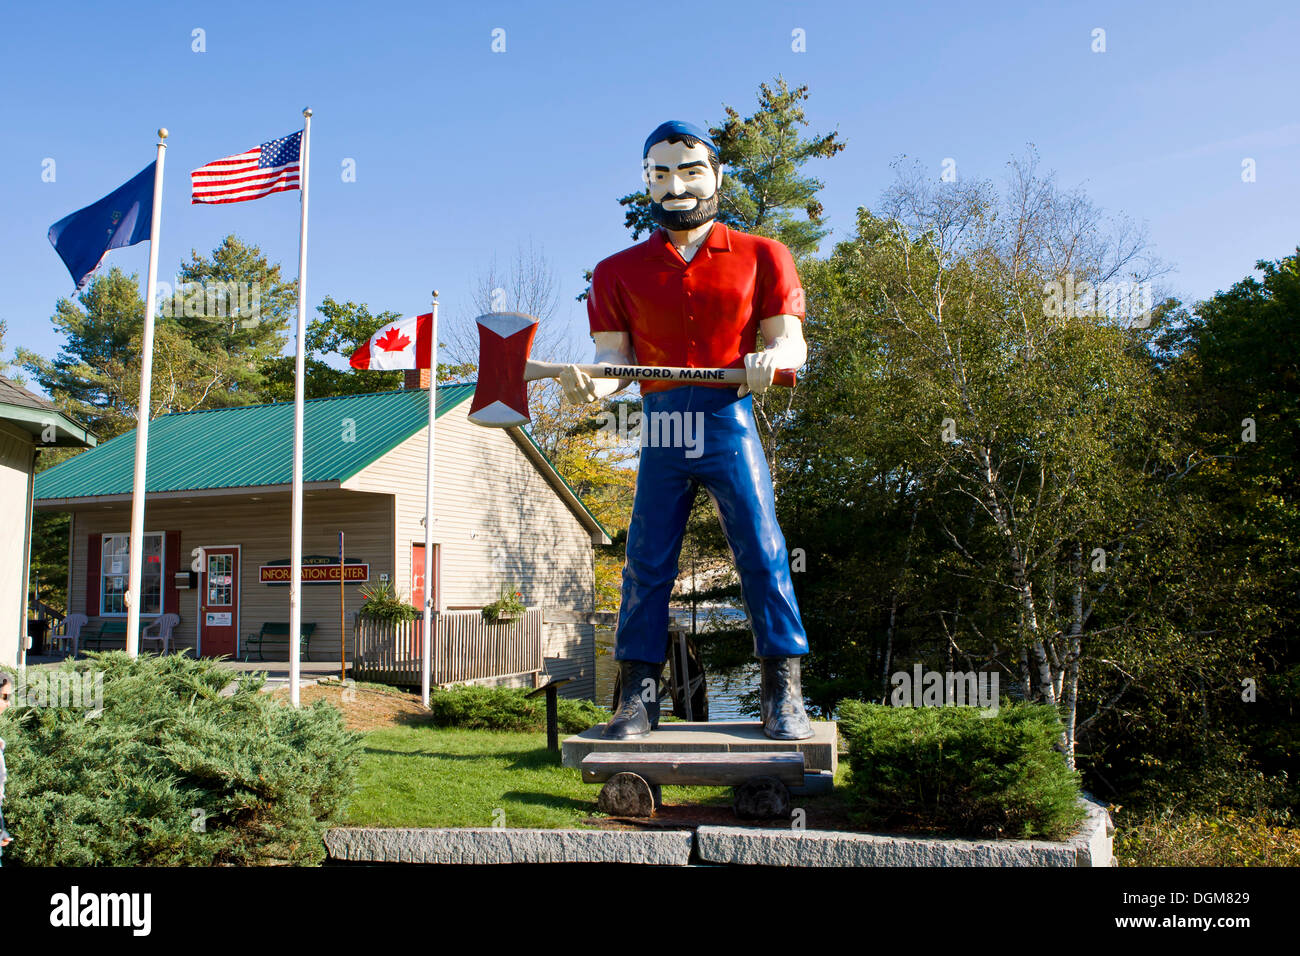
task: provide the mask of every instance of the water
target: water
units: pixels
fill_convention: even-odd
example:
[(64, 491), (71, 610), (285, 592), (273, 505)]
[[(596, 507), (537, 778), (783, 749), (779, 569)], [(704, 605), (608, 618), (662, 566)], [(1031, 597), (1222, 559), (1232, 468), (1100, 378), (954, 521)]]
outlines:
[[(741, 698), (756, 689), (759, 683), (759, 664), (754, 663), (720, 672), (710, 671), (707, 676), (710, 721), (739, 720), (756, 720), (755, 716), (746, 713), (741, 707)], [(596, 632), (596, 703), (606, 707), (610, 705), (618, 665), (614, 658), (614, 629), (597, 627)], [(733, 627), (745, 621), (744, 611), (724, 606), (700, 609), (697, 619), (702, 630), (706, 614)], [(674, 608), (669, 609), (673, 620), (690, 626), (690, 608)]]

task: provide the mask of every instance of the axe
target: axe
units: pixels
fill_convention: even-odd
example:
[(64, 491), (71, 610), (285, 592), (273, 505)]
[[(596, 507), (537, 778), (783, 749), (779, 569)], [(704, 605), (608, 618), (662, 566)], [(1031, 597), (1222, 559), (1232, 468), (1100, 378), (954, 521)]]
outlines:
[[(518, 312), (493, 312), (477, 317), (480, 346), (478, 381), (468, 418), (477, 424), (490, 427), (518, 427), (530, 422), (526, 383), (545, 378), (556, 378), (569, 364), (532, 361), (529, 355), (538, 324), (538, 318)], [(692, 368), (601, 363), (576, 366), (591, 377), (696, 383), (717, 383), (741, 385), (748, 381), (745, 368)], [(773, 384), (794, 387), (796, 379), (795, 370), (777, 370)]]

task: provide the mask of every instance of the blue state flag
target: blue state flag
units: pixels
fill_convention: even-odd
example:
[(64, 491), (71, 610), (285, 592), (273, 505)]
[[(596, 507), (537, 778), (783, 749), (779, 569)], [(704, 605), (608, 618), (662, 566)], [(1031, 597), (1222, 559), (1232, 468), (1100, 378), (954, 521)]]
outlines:
[(83, 289), (109, 250), (136, 244), (150, 239), (152, 216), (152, 202), (157, 162), (155, 161), (126, 183), (98, 201), (61, 219), (50, 228), (48, 235), (50, 241), (69, 270), (78, 290)]

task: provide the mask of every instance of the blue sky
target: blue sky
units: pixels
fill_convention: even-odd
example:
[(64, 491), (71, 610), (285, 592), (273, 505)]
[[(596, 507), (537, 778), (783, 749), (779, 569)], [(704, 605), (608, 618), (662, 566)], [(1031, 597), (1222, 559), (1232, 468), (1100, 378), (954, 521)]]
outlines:
[[(192, 249), (208, 253), (229, 232), (256, 243), (292, 277), (297, 267), (298, 193), (220, 207), (189, 205), (189, 170), (300, 128), (302, 106), (314, 108), (308, 294), (313, 307), (327, 294), (409, 314), (426, 310), (430, 289), (439, 288), (445, 318), (467, 317), (470, 291), (494, 256), (507, 263), (521, 242), (540, 246), (561, 280), (558, 320), (585, 335), (581, 271), (630, 242), (616, 198), (639, 187), (639, 151), (645, 134), (668, 117), (716, 123), (727, 104), (752, 113), (759, 83), (781, 74), (793, 85), (808, 83), (810, 131), (838, 130), (847, 150), (808, 169), (820, 178), (833, 241), (850, 234), (857, 206), (874, 204), (892, 179), (891, 160), (907, 155), (935, 171), (952, 156), (962, 178), (1001, 178), (1006, 160), (1032, 143), (1063, 186), (1082, 185), (1098, 205), (1148, 224), (1155, 253), (1177, 268), (1166, 283), (1186, 299), (1204, 298), (1249, 273), (1256, 259), (1286, 256), (1300, 243), (1300, 120), (1294, 111), (1300, 12), (1296, 4), (1081, 3), (1053, 4), (711, 2), (704, 5), (581, 3), (323, 3), (117, 4), (6, 5), (0, 16), (0, 190), (0, 317), (7, 321), (6, 357), (19, 345), (52, 356), (62, 344), (48, 317), (73, 284), (45, 237), (51, 223), (118, 186), (152, 160), (155, 128), (169, 127), (159, 276), (167, 280)], [(108, 262), (144, 277), (148, 246), (111, 252)], [(1092, 30), (1106, 30), (1106, 53), (1092, 53)], [(1257, 181), (1241, 182), (1241, 162), (1255, 159)], [(790, 49), (794, 29), (805, 31), (806, 53)], [(343, 160), (355, 160), (356, 182), (342, 182)], [(206, 53), (192, 51), (194, 29), (205, 30)], [(505, 30), (506, 52), (491, 52), (496, 28)], [(56, 182), (41, 181), (46, 158), (55, 159)]]

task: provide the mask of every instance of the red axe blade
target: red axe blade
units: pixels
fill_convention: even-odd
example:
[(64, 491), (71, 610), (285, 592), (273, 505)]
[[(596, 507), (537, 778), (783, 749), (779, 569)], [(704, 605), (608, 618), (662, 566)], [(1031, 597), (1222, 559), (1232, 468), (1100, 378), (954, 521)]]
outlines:
[(526, 381), (523, 374), (537, 328), (538, 320), (530, 315), (514, 312), (481, 314), (476, 320), (479, 331), (480, 355), (477, 384), (468, 418), (476, 424), (493, 427), (509, 427), (522, 426), (530, 421)]
[[(529, 356), (538, 322), (535, 317), (520, 313), (487, 313), (477, 318), (480, 342), (480, 357), (476, 390), (468, 418), (477, 424), (492, 427), (518, 427), (530, 422), (526, 382), (546, 378), (558, 378), (569, 364), (532, 361)], [(745, 385), (749, 374), (744, 367), (709, 368), (629, 365), (600, 363), (575, 366), (592, 378), (608, 378), (632, 381), (670, 381), (692, 384), (707, 383)], [(796, 383), (796, 370), (782, 369), (775, 372), (773, 384), (793, 387)]]

